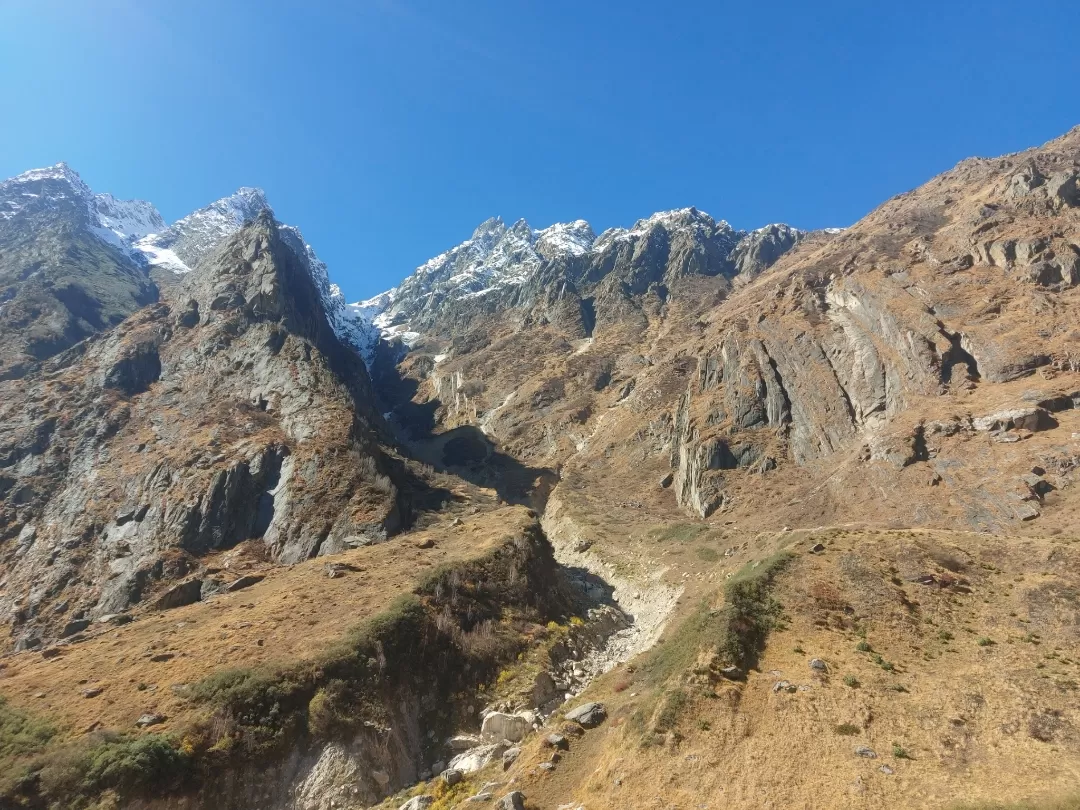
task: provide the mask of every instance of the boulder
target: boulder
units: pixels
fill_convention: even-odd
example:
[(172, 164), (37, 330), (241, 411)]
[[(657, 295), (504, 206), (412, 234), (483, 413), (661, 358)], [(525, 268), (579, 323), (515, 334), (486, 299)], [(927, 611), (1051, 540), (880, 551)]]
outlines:
[(76, 619), (67, 623), (61, 631), (60, 638), (66, 638), (81, 632), (87, 629), (91, 623), (89, 619)]
[(866, 746), (857, 746), (854, 750), (855, 755), (864, 758), (876, 759), (878, 755), (873, 749)]
[(557, 733), (548, 734), (544, 741), (544, 746), (560, 750), (566, 750), (569, 748), (569, 744), (565, 736)]
[(518, 747), (512, 747), (504, 751), (502, 755), (502, 762), (504, 770), (508, 769), (517, 759), (521, 753), (521, 749)]
[(228, 592), (233, 592), (247, 588), (260, 582), (264, 579), (264, 575), (251, 574), (240, 577), (225, 587)]
[(485, 740), (492, 741), (507, 740), (511, 742), (520, 742), (530, 730), (531, 723), (525, 717), (498, 712), (493, 712), (484, 717), (481, 732), (482, 736)]
[(558, 693), (554, 680), (550, 674), (546, 671), (542, 671), (535, 677), (532, 692), (532, 704), (537, 707), (543, 706), (557, 697)]
[(514, 791), (499, 799), (495, 806), (496, 810), (525, 810), (524, 795), (519, 791)]
[(459, 752), (466, 751), (481, 744), (481, 739), (473, 735), (457, 735), (447, 740), (447, 745), (452, 751)]
[(464, 779), (464, 774), (459, 770), (452, 768), (450, 768), (443, 771), (440, 776), (443, 782), (452, 787), (460, 783)]
[(606, 708), (602, 703), (594, 702), (590, 702), (577, 707), (569, 712), (565, 714), (566, 719), (572, 721), (576, 722), (586, 728), (591, 728), (596, 726), (603, 722), (607, 716)]
[(397, 810), (422, 810), (431, 806), (434, 802), (434, 798), (430, 796), (415, 796), (400, 806)]
[(192, 604), (201, 600), (202, 588), (202, 579), (193, 579), (174, 586), (161, 595), (154, 604), (154, 610), (168, 610)]
[(1035, 432), (1047, 430), (1057, 427), (1058, 423), (1045, 408), (1037, 407), (1029, 407), (1001, 411), (996, 413), (973, 419), (972, 425), (976, 431), (1004, 431), (1021, 429)]
[(449, 768), (460, 771), (467, 774), (476, 772), (484, 768), (491, 762), (505, 753), (509, 746), (504, 742), (491, 744), (474, 747), (452, 758), (449, 764)]

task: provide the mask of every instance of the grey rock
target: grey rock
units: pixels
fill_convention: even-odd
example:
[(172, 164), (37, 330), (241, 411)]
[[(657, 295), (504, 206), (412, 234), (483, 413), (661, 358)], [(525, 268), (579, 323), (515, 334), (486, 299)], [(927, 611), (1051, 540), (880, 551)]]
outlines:
[(502, 753), (502, 762), (504, 770), (508, 769), (517, 759), (521, 753), (521, 749), (518, 747), (511, 747)]
[(513, 791), (499, 799), (495, 805), (496, 810), (525, 810), (525, 799), (524, 794), (519, 791)]
[(67, 638), (85, 630), (90, 626), (91, 622), (89, 619), (76, 619), (66, 623), (60, 633), (60, 638)]
[(1058, 423), (1045, 408), (1037, 407), (1026, 407), (1002, 411), (973, 419), (972, 424), (975, 430), (982, 431), (1006, 431), (1022, 429), (1037, 432), (1051, 429), (1057, 427)]
[(233, 592), (248, 588), (260, 582), (265, 578), (264, 575), (249, 574), (242, 576), (228, 584), (225, 588), (226, 591)]
[(566, 750), (570, 747), (567, 739), (564, 735), (556, 733), (550, 733), (544, 740), (546, 746), (561, 750)]
[(856, 746), (854, 750), (855, 755), (864, 758), (876, 759), (878, 755), (873, 749), (866, 746)]
[(145, 713), (137, 720), (135, 725), (140, 728), (145, 728), (161, 724), (167, 719), (164, 715), (157, 713)]
[(448, 747), (453, 751), (458, 752), (465, 751), (482, 743), (480, 737), (471, 735), (457, 735), (446, 740)]
[(464, 776), (461, 771), (454, 769), (446, 769), (441, 772), (441, 778), (448, 786), (453, 786), (459, 783), (463, 780)]
[(603, 722), (607, 716), (606, 708), (602, 703), (594, 702), (590, 702), (577, 707), (573, 709), (565, 714), (566, 719), (578, 723), (586, 728), (591, 728), (596, 726)]
[(809, 662), (809, 667), (813, 670), (819, 672), (828, 672), (829, 668), (827, 664), (823, 659), (817, 658), (812, 658)]
[(172, 587), (159, 597), (154, 604), (154, 610), (168, 610), (192, 604), (201, 600), (203, 583), (201, 579), (192, 579)]
[(486, 740), (493, 741), (506, 740), (512, 743), (520, 742), (530, 730), (530, 724), (527, 719), (519, 715), (513, 715), (500, 712), (491, 712), (484, 717), (481, 730), (481, 736)]
[(423, 795), (411, 798), (406, 802), (399, 806), (398, 810), (423, 810), (434, 804), (434, 797)]

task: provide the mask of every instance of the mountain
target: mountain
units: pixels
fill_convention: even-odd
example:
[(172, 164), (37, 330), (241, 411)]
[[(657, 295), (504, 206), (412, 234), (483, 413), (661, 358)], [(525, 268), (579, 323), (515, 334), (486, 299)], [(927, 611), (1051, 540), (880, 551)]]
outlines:
[(253, 219), (263, 210), (271, 208), (261, 189), (241, 188), (235, 193), (189, 215), (170, 226), (148, 231), (134, 244), (134, 248), (145, 256), (151, 268), (158, 268), (177, 274), (187, 273), (220, 242), (240, 229), (244, 223)]
[(4, 384), (0, 439), (4, 457), (5, 537), (3, 560), (8, 588), (32, 596), (0, 601), (0, 609), (19, 634), (18, 646), (35, 647), (43, 637), (98, 617), (123, 612), (156, 590), (172, 588), (181, 578), (198, 600), (198, 577), (208, 555), (257, 538), (273, 558), (287, 563), (343, 548), (343, 544), (376, 542), (397, 529), (408, 506), (400, 500), (379, 444), (386, 440), (363, 365), (351, 347), (341, 344), (327, 316), (319, 271), (295, 230), (278, 225), (265, 209), (203, 257), (174, 295), (46, 362), (41, 369)]
[(126, 249), (132, 240), (165, 226), (154, 206), (140, 201), (120, 201), (108, 194), (94, 194), (74, 171), (62, 164), (30, 172), (0, 183), (0, 378), (22, 375), (33, 364), (67, 348), (90, 335), (114, 325), (157, 297), (156, 287)]
[(691, 208), (658, 213), (639, 221), (631, 229), (612, 228), (597, 237), (587, 222), (579, 220), (536, 230), (523, 219), (508, 227), (498, 216), (482, 223), (468, 240), (421, 265), (395, 289), (352, 306), (355, 318), (379, 328), (387, 338), (403, 336), (407, 344), (421, 334), (415, 329), (436, 330), (440, 322), (457, 320), (477, 310), (531, 304), (539, 293), (538, 285), (551, 285), (549, 275), (589, 290), (618, 267), (642, 266), (628, 289), (638, 295), (649, 283), (669, 281), (678, 275), (751, 275), (768, 267), (803, 236), (803, 232), (786, 225), (776, 225), (751, 233), (736, 231), (724, 221), (716, 222), (706, 214)]
[(495, 218), (379, 296), (349, 305), (300, 231), (275, 219), (262, 192), (245, 189), (165, 228), (145, 205), (94, 195), (66, 166), (32, 172), (3, 184), (0, 265), (6, 274), (0, 340), (22, 352), (0, 378), (0, 618), (10, 630), (0, 645), (0, 807), (272, 810), (450, 807), (805, 807), (1072, 806), (1080, 752), (1076, 699), (1080, 559), (1073, 540), (1080, 462), (1080, 365), (1074, 356), (1080, 291), (1080, 127), (1036, 149), (992, 159), (974, 158), (886, 202), (846, 229), (804, 231), (779, 223), (744, 232), (693, 207), (663, 212), (597, 235), (584, 220), (539, 229)]

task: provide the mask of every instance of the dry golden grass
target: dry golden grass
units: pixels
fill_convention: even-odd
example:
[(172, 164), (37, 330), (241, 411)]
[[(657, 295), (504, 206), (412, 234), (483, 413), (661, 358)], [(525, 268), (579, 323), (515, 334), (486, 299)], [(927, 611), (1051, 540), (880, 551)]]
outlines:
[[(260, 572), (267, 578), (249, 588), (165, 612), (143, 611), (131, 625), (97, 630), (87, 641), (63, 647), (57, 657), (46, 659), (38, 651), (9, 656), (0, 669), (0, 693), (14, 706), (54, 723), (69, 737), (99, 728), (131, 730), (142, 713), (162, 713), (169, 719), (153, 731), (181, 728), (200, 710), (174, 692), (174, 688), (195, 682), (218, 670), (289, 662), (312, 657), (342, 637), (349, 628), (380, 612), (400, 594), (410, 591), (431, 567), (478, 556), (534, 521), (524, 508), (510, 507), (470, 517), (460, 526), (402, 535), (387, 542), (282, 568), (242, 561), (228, 571), (235, 576)], [(325, 568), (329, 562), (353, 567), (341, 576), (330, 579)], [(102, 689), (96, 697), (82, 697), (85, 689)], [(417, 547), (429, 539), (435, 543), (430, 549)], [(222, 559), (242, 560), (242, 555), (232, 553)]]
[[(1080, 613), (1080, 544), (1049, 538), (1005, 538), (937, 531), (828, 531), (759, 534), (744, 552), (715, 566), (720, 578), (782, 547), (794, 552), (797, 558), (776, 580), (773, 593), (783, 606), (783, 620), (772, 633), (759, 664), (743, 684), (693, 674), (697, 668), (676, 667), (662, 684), (653, 682), (658, 662), (680, 654), (681, 625), (703, 601), (716, 606), (718, 585), (704, 576), (681, 577), (694, 563), (687, 555), (673, 560), (669, 575), (689, 585), (659, 646), (629, 667), (621, 667), (593, 685), (579, 700), (602, 699), (609, 707), (610, 721), (576, 741), (552, 774), (535, 769), (547, 754), (534, 743), (514, 769), (523, 790), (540, 808), (578, 802), (586, 807), (863, 808), (940, 808), (967, 803), (974, 807), (1067, 808), (1080, 777), (1080, 659), (1076, 618)], [(807, 664), (813, 656), (826, 660), (830, 671), (816, 675)], [(854, 755), (859, 744), (873, 748), (876, 760)], [(826, 545), (824, 554), (808, 553), (817, 541)], [(774, 690), (784, 680), (795, 688)]]

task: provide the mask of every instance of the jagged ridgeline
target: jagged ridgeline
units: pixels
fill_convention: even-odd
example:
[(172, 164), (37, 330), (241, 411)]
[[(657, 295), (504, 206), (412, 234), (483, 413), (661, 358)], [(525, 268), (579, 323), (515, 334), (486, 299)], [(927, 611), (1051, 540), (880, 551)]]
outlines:
[(0, 617), (0, 806), (178, 808), (504, 807), (721, 806), (923, 807), (963, 800), (1054, 802), (1069, 794), (1080, 759), (1076, 690), (1075, 471), (1080, 468), (1080, 364), (1076, 352), (1080, 242), (1080, 129), (1039, 148), (995, 159), (975, 159), (888, 201), (849, 228), (807, 232), (781, 223), (743, 232), (694, 208), (663, 212), (599, 234), (583, 220), (539, 228), (495, 218), (376, 297), (349, 305), (300, 231), (276, 221), (262, 192), (246, 188), (168, 226), (151, 204), (94, 193), (63, 163), (0, 183)]

